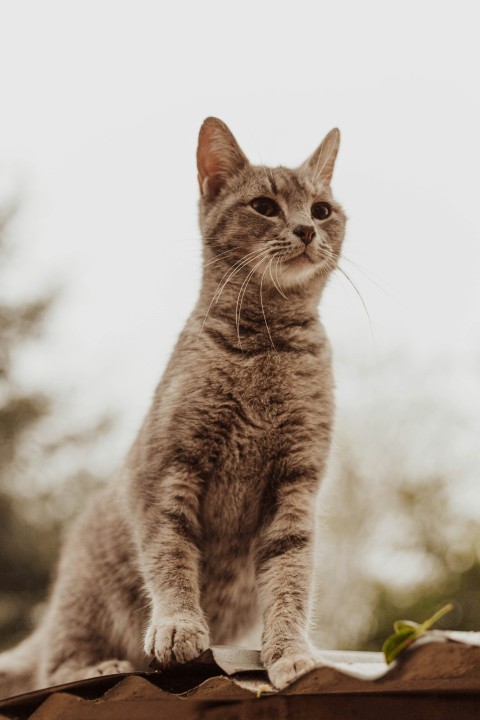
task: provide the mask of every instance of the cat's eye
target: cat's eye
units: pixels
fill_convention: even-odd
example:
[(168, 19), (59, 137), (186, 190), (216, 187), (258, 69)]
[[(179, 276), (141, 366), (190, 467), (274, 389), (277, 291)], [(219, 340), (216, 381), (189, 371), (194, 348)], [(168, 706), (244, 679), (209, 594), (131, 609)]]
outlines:
[(278, 205), (275, 201), (270, 198), (266, 197), (257, 197), (252, 200), (250, 204), (256, 212), (267, 217), (272, 217), (276, 216), (280, 213), (280, 209)]
[(332, 209), (329, 203), (325, 202), (317, 202), (312, 205), (311, 212), (313, 217), (319, 220), (323, 220), (327, 218), (331, 215)]

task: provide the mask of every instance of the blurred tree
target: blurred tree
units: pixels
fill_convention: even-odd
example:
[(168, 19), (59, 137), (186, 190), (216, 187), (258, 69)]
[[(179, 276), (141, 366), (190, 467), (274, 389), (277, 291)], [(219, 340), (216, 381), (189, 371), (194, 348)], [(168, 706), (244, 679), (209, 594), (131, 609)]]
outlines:
[[(25, 487), (19, 480), (28, 468), (28, 457), (36, 466), (37, 473), (48, 463), (52, 464), (66, 448), (87, 444), (109, 429), (109, 420), (105, 419), (89, 429), (46, 441), (39, 448), (38, 437), (33, 436), (54, 411), (54, 400), (41, 393), (25, 391), (16, 380), (14, 370), (16, 356), (32, 338), (39, 337), (54, 298), (50, 295), (26, 302), (13, 302), (0, 299), (0, 649), (9, 646), (26, 634), (34, 622), (37, 611), (46, 594), (52, 567), (58, 552), (62, 526), (82, 504), (84, 495), (99, 479), (77, 462), (56, 490)], [(0, 213), (0, 284), (8, 269), (8, 235), (15, 212), (13, 208), (4, 208)]]
[[(46, 397), (40, 394), (26, 394), (16, 384), (12, 376), (12, 357), (25, 338), (37, 334), (50, 304), (50, 298), (44, 298), (31, 302), (13, 305), (0, 302), (0, 561), (0, 639), (2, 645), (6, 645), (29, 626), (28, 610), (43, 596), (48, 580), (50, 564), (56, 548), (56, 533), (38, 529), (24, 520), (18, 503), (12, 495), (11, 483), (18, 454), (26, 435), (49, 411), (49, 403)], [(6, 243), (8, 230), (13, 214), (13, 209), (4, 209), (0, 214), (0, 269), (5, 272)]]
[(480, 454), (476, 440), (479, 430), (478, 383), (474, 365), (464, 368), (456, 357), (452, 367), (447, 361), (426, 367), (400, 356), (373, 367), (357, 361), (357, 368), (349, 361), (339, 372), (340, 407), (332, 467), (320, 504), (319, 578), (316, 637), (320, 646), (380, 650), (384, 639), (392, 632), (392, 622), (397, 619), (423, 620), (448, 601), (454, 602), (454, 610), (443, 618), (438, 626), (466, 630), (480, 630), (480, 513), (477, 478)]
[(480, 629), (480, 563), (478, 553), (480, 534), (480, 522), (461, 515), (456, 511), (448, 497), (448, 477), (433, 477), (422, 481), (415, 489), (407, 487), (397, 488), (394, 504), (398, 512), (414, 518), (411, 531), (400, 545), (400, 549), (416, 555), (415, 560), (419, 568), (424, 568), (423, 577), (421, 571), (412, 587), (406, 585), (396, 590), (385, 583), (377, 583), (375, 605), (372, 609), (375, 620), (370, 626), (369, 633), (361, 642), (362, 649), (378, 649), (391, 631), (394, 621), (401, 618), (422, 621), (448, 602), (452, 602), (454, 609), (439, 621), (437, 627), (452, 628), (468, 631)]

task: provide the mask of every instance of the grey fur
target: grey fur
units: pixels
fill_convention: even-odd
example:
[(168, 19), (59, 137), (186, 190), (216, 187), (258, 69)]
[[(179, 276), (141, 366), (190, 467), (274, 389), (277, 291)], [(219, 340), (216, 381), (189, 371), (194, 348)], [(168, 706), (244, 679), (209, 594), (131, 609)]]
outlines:
[[(330, 347), (316, 311), (324, 286), (340, 255), (346, 216), (332, 195), (329, 183), (338, 147), (339, 131), (332, 131), (315, 153), (297, 170), (251, 166), (224, 123), (209, 117), (202, 126), (199, 142), (200, 223), (204, 240), (205, 263), (200, 298), (179, 338), (147, 416), (120, 474), (90, 502), (66, 542), (43, 623), (27, 643), (0, 657), (0, 695), (107, 673), (146, 668), (153, 654), (163, 664), (192, 659), (211, 643), (237, 643), (242, 635), (263, 619), (262, 657), (274, 685), (282, 687), (318, 660), (309, 638), (315, 498), (328, 458), (334, 405)], [(276, 199), (280, 215), (266, 218), (249, 204), (258, 195)], [(319, 221), (312, 218), (311, 207), (317, 200), (330, 203), (331, 217)], [(301, 226), (314, 228), (314, 238), (307, 246), (293, 231)]]

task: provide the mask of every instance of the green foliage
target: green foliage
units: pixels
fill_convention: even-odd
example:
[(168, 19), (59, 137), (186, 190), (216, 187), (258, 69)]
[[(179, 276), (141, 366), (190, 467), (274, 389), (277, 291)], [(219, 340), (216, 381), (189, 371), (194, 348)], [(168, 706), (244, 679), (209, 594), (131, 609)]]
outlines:
[[(320, 646), (379, 651), (397, 617), (421, 619), (429, 616), (433, 609), (451, 602), (454, 607), (447, 619), (449, 627), (464, 631), (480, 629), (480, 522), (476, 491), (479, 460), (476, 427), (478, 414), (471, 417), (471, 408), (456, 391), (451, 377), (461, 370), (461, 358), (455, 358), (451, 366), (444, 358), (428, 367), (418, 367), (408, 358), (392, 360), (383, 367), (355, 364), (349, 359), (344, 378), (338, 377), (338, 387), (347, 386), (339, 411), (332, 473), (321, 501), (319, 583), (315, 640)], [(474, 377), (471, 385), (479, 385)]]
[[(26, 393), (17, 386), (12, 370), (12, 359), (26, 339), (38, 334), (50, 304), (50, 297), (14, 304), (0, 301), (0, 579), (0, 646), (7, 645), (26, 632), (30, 624), (30, 611), (45, 594), (52, 560), (55, 556), (58, 539), (58, 530), (52, 528), (40, 530), (27, 522), (23, 516), (21, 504), (12, 491), (12, 479), (19, 453), (27, 435), (49, 412), (49, 402), (45, 395), (38, 393)], [(9, 226), (13, 212), (5, 210), (0, 216), (0, 269), (5, 272), (8, 253), (7, 243)]]
[(45, 596), (49, 581), (52, 562), (56, 559), (59, 537), (58, 528), (50, 526), (43, 528), (37, 527), (26, 521), (22, 514), (22, 506), (6, 493), (0, 493), (0, 576), (2, 580), (0, 591), (0, 647), (6, 647), (22, 637), (33, 623), (32, 611)]
[(393, 623), (394, 633), (389, 636), (383, 644), (382, 651), (388, 664), (394, 661), (403, 651), (409, 647), (419, 638), (426, 634), (431, 627), (446, 614), (453, 609), (453, 605), (449, 603), (437, 611), (433, 616), (420, 624), (412, 621), (398, 620)]
[[(15, 359), (32, 339), (40, 337), (54, 299), (52, 294), (32, 300), (13, 302), (0, 298), (0, 649), (13, 644), (29, 631), (47, 594), (53, 564), (57, 558), (63, 526), (82, 505), (86, 494), (99, 480), (81, 465), (73, 468), (69, 477), (60, 476), (65, 470), (55, 470), (55, 462), (59, 455), (66, 450), (86, 446), (104, 435), (109, 428), (109, 419), (104, 419), (86, 430), (66, 432), (59, 437), (42, 440), (41, 426), (55, 411), (55, 399), (37, 391), (33, 392), (21, 387), (15, 375)], [(14, 214), (12, 210), (0, 211), (0, 279), (7, 274), (10, 249), (8, 239), (10, 225)], [(51, 475), (58, 474), (53, 484), (46, 488), (30, 487), (24, 477), (29, 462), (35, 464), (35, 472), (41, 474), (48, 466)]]
[[(421, 618), (430, 612), (432, 607), (444, 606), (447, 602), (453, 607), (448, 618), (448, 627), (466, 631), (478, 631), (480, 627), (480, 563), (475, 562), (472, 566), (458, 574), (452, 572), (444, 583), (437, 586), (423, 588), (419, 591), (414, 593), (411, 601), (400, 608), (386, 587), (377, 586), (375, 596), (375, 606), (372, 611), (377, 622), (371, 627), (368, 635), (359, 647), (366, 650), (378, 650), (381, 646), (392, 625), (400, 611), (408, 616)], [(446, 628), (445, 624), (441, 620), (441, 627)]]

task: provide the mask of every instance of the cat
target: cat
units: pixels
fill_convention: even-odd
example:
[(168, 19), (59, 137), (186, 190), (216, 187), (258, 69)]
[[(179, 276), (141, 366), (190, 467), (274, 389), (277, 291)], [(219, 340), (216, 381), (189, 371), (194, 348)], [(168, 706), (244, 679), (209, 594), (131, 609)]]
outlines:
[(226, 125), (212, 116), (204, 121), (199, 134), (197, 161), (200, 191), (199, 214), (204, 256), (203, 279), (199, 299), (178, 340), (149, 411), (123, 467), (109, 485), (93, 497), (66, 541), (43, 621), (33, 635), (16, 648), (0, 656), (0, 696), (104, 674), (146, 669), (154, 656), (161, 666), (190, 661), (212, 644), (238, 643), (244, 634), (262, 622), (261, 658), (274, 686), (282, 688), (320, 661), (308, 637), (311, 612), (316, 494), (328, 460), (334, 409), (331, 350), (316, 309), (327, 281), (338, 262), (347, 220), (330, 187), (340, 136), (338, 129), (330, 131), (313, 155), (298, 168), (253, 166)]

